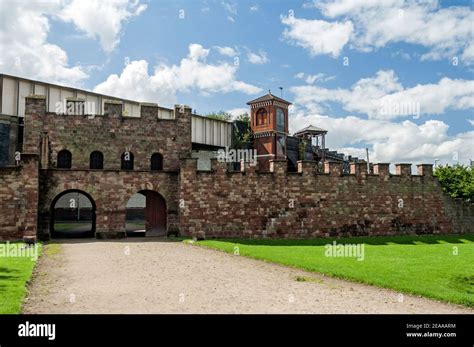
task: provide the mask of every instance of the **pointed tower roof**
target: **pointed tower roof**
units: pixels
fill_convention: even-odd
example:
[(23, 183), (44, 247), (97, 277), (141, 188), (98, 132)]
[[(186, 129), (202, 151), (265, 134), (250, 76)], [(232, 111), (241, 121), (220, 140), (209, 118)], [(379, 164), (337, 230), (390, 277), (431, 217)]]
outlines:
[(310, 125), (298, 131), (293, 135), (295, 136), (299, 136), (307, 134), (315, 135), (322, 134), (326, 134), (328, 131), (318, 127), (312, 126), (314, 125)]
[(269, 90), (268, 94), (265, 95), (251, 101), (247, 102), (247, 105), (250, 105), (262, 102), (271, 101), (277, 101), (283, 103), (287, 105), (291, 105), (292, 103), (285, 100), (276, 96), (274, 96)]

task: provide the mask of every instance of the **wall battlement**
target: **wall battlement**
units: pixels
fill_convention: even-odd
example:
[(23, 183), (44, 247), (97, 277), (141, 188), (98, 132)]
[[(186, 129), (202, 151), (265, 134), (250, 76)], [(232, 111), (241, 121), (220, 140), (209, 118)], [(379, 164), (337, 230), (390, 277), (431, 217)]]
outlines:
[(41, 168), (51, 168), (55, 166), (58, 153), (62, 150), (67, 150), (72, 153), (72, 169), (89, 169), (90, 154), (94, 151), (100, 151), (104, 157), (104, 169), (120, 169), (121, 157), (124, 152), (130, 152), (134, 155), (135, 169), (146, 170), (150, 168), (150, 158), (153, 153), (160, 153), (163, 157), (163, 170), (177, 170), (179, 166), (179, 156), (189, 156), (191, 152), (191, 109), (186, 106), (175, 105), (175, 119), (166, 120), (158, 118), (158, 106), (145, 105), (141, 109), (142, 117), (122, 117), (122, 103), (105, 101), (105, 110), (104, 115), (91, 117), (87, 115), (62, 115), (46, 112), (46, 101), (44, 97), (37, 96), (26, 98), (25, 124), (23, 152), (41, 153)]
[[(213, 160), (211, 172), (196, 171), (196, 159), (182, 159), (180, 177), (180, 199), (185, 203), (180, 215), (180, 232), (188, 236), (203, 234), (207, 237), (273, 237), (306, 238), (315, 237), (470, 232), (474, 232), (472, 225), (466, 223), (474, 220), (474, 205), (456, 201), (445, 196), (437, 179), (433, 177), (431, 165), (423, 164), (417, 166), (417, 175), (411, 175), (411, 164), (396, 164), (396, 175), (389, 174), (389, 163), (375, 164), (374, 174), (367, 174), (365, 163), (353, 163), (350, 174), (342, 175), (342, 166), (338, 163), (325, 162), (323, 172), (319, 173), (315, 162), (299, 161), (297, 173), (288, 173), (286, 160), (270, 160), (270, 172), (262, 172), (245, 162), (241, 172), (228, 172), (226, 163)], [(463, 224), (458, 223), (461, 210)]]
[[(83, 115), (62, 115), (46, 112), (46, 99), (41, 95), (26, 98), (24, 139), (20, 165), (0, 168), (0, 239), (15, 239), (39, 236), (47, 239), (51, 231), (54, 203), (64, 192), (79, 191), (88, 195), (94, 202), (94, 228), (97, 237), (114, 237), (126, 235), (126, 204), (132, 195), (141, 191), (150, 191), (160, 195), (165, 202), (160, 213), (166, 221), (166, 231), (184, 236), (232, 237), (309, 238), (315, 237), (474, 232), (474, 205), (452, 199), (445, 195), (433, 173), (432, 165), (425, 164), (417, 165), (416, 175), (412, 175), (412, 164), (395, 164), (395, 174), (391, 174), (387, 163), (374, 164), (372, 173), (367, 173), (366, 163), (351, 163), (350, 174), (343, 174), (341, 163), (325, 162), (321, 165), (311, 161), (298, 161), (297, 172), (288, 172), (287, 160), (273, 160), (268, 163), (269, 171), (262, 171), (248, 162), (242, 162), (240, 172), (229, 172), (227, 163), (212, 159), (210, 171), (197, 171), (197, 158), (191, 158), (191, 108), (176, 104), (174, 120), (163, 120), (158, 118), (159, 106), (151, 104), (142, 105), (140, 118), (122, 117), (120, 102), (105, 102), (105, 115), (90, 118)], [(62, 150), (70, 151), (72, 159), (69, 169), (57, 169), (57, 155)], [(103, 169), (90, 169), (90, 160), (92, 151), (100, 151), (103, 155)], [(163, 171), (150, 170), (151, 155), (158, 152), (163, 155)], [(126, 150), (134, 154), (134, 168), (121, 167), (121, 157)]]
[(211, 170), (203, 171), (197, 169), (197, 158), (184, 158), (186, 162), (182, 161), (182, 165), (189, 170), (195, 169), (198, 172), (212, 172), (220, 174), (226, 173), (233, 174), (273, 174), (280, 175), (284, 174), (290, 177), (294, 177), (300, 175), (304, 175), (342, 177), (348, 177), (352, 176), (361, 177), (378, 177), (384, 179), (388, 179), (392, 177), (417, 177), (434, 178), (433, 173), (433, 164), (416, 164), (416, 174), (412, 175), (412, 164), (408, 163), (394, 164), (396, 172), (395, 174), (390, 173), (389, 169), (390, 163), (382, 163), (374, 164), (372, 173), (367, 173), (367, 163), (350, 163), (350, 174), (343, 173), (342, 162), (331, 162), (327, 161), (323, 163), (322, 167), (318, 166), (318, 163), (314, 161), (297, 161), (297, 172), (288, 172), (287, 167), (287, 160), (269, 160), (270, 163), (269, 170), (259, 170), (258, 163), (254, 165), (253, 163), (241, 161), (241, 171), (232, 171), (228, 169), (228, 163), (219, 161), (217, 158), (211, 159)]

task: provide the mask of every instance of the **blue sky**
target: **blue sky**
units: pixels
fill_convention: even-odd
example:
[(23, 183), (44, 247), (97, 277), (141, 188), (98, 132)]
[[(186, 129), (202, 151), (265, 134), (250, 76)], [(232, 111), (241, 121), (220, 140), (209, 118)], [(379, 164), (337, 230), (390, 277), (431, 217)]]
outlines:
[[(311, 124), (329, 129), (328, 142), (331, 147), (358, 156), (366, 146), (377, 161), (444, 162), (467, 162), (474, 157), (473, 109), (474, 105), (474, 47), (472, 34), (473, 12), (470, 1), (407, 1), (397, 0), (352, 2), (347, 0), (325, 1), (200, 1), (117, 1), (111, 2), (68, 0), (55, 4), (40, 2), (33, 5), (9, 0), (1, 2), (0, 44), (5, 46), (0, 68), (1, 72), (98, 91), (141, 101), (157, 102), (165, 107), (180, 103), (188, 104), (201, 114), (221, 110), (243, 113), (246, 102), (270, 90), (278, 96), (282, 86), (284, 98), (295, 103), (290, 119), (290, 131)], [(32, 26), (39, 28), (37, 35), (30, 35)]]

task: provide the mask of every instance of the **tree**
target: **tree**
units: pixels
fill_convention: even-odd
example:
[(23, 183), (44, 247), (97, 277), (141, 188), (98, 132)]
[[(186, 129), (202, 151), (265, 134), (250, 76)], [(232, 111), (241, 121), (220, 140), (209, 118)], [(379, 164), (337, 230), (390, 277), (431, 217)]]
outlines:
[(236, 121), (239, 121), (243, 122), (248, 123), (248, 124), (250, 128), (250, 117), (248, 113), (244, 113), (236, 117)]
[(457, 165), (451, 166), (447, 165), (445, 166), (437, 166), (434, 172), (434, 176), (437, 177), (444, 191), (450, 196), (454, 198), (461, 198), (474, 203), (474, 171), (472, 167)]
[(250, 119), (249, 114), (245, 113), (236, 117), (234, 124), (234, 147), (237, 149), (244, 149), (249, 148), (251, 144), (253, 139), (253, 135), (251, 129), (250, 123)]
[(216, 112), (212, 112), (208, 114), (207, 115), (208, 118), (220, 120), (229, 121), (232, 119), (232, 115), (231, 114), (224, 111), (218, 111)]

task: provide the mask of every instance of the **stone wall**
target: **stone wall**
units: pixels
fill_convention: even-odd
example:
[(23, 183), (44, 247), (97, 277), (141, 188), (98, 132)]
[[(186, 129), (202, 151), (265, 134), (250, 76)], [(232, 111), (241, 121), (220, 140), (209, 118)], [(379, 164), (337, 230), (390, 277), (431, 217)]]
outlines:
[(51, 169), (49, 170), (41, 170), (40, 183), (39, 218), (39, 237), (47, 240), (50, 236), (51, 208), (53, 200), (60, 194), (66, 191), (78, 190), (87, 194), (93, 201), (96, 207), (96, 229), (97, 237), (105, 238), (125, 237), (126, 206), (129, 199), (137, 192), (147, 190), (159, 193), (166, 201), (167, 227), (168, 233), (178, 232), (178, 173), (170, 171), (132, 171), (110, 170), (79, 170)]
[(218, 152), (217, 150), (213, 151), (209, 150), (193, 150), (192, 153), (191, 157), (194, 158), (198, 158), (197, 165), (198, 170), (206, 171), (211, 169), (211, 159), (219, 157), (218, 156)]
[[(342, 175), (341, 163), (324, 163), (324, 173), (319, 173), (315, 162), (299, 161), (297, 173), (288, 173), (286, 160), (274, 160), (270, 162), (270, 171), (260, 172), (247, 163), (241, 163), (242, 172), (227, 172), (227, 164), (211, 159), (211, 171), (197, 171), (197, 158), (191, 158), (191, 110), (187, 107), (175, 107), (175, 120), (159, 120), (156, 106), (142, 105), (141, 118), (127, 118), (120, 115), (122, 105), (113, 102), (107, 103), (105, 115), (93, 117), (50, 114), (45, 112), (45, 97), (33, 96), (26, 99), (24, 146), (20, 165), (0, 168), (0, 240), (15, 239), (37, 235), (46, 240), (50, 235), (51, 209), (54, 201), (63, 193), (77, 190), (89, 195), (95, 207), (97, 237), (125, 237), (126, 204), (133, 194), (144, 190), (158, 192), (166, 200), (167, 231), (185, 236), (228, 237), (266, 237), (307, 238), (312, 237), (474, 232), (474, 205), (451, 199), (443, 194), (439, 182), (433, 177), (431, 165), (418, 165), (418, 175), (411, 175), (411, 164), (396, 164), (396, 175), (389, 174), (389, 164), (376, 164), (373, 168), (374, 174), (367, 174), (365, 164), (352, 163), (350, 174)], [(65, 148), (72, 152), (72, 169), (59, 169), (55, 167), (57, 152)], [(89, 154), (95, 150), (101, 150), (105, 159), (103, 170), (89, 170)], [(135, 155), (135, 167), (133, 171), (120, 170), (120, 155), (128, 149)], [(164, 171), (150, 171), (150, 157), (155, 152), (163, 153)]]
[(15, 116), (0, 115), (0, 166), (6, 166), (14, 164), (14, 155), (17, 149), (18, 118)]
[[(61, 193), (72, 190), (78, 190), (89, 195), (96, 207), (96, 232), (98, 237), (116, 237), (125, 235), (125, 219), (127, 202), (133, 194), (145, 190), (152, 190), (162, 195), (166, 201), (167, 226), (168, 232), (177, 232), (177, 197), (179, 157), (191, 155), (191, 108), (184, 106), (175, 106), (175, 119), (158, 119), (158, 106), (149, 104), (141, 105), (141, 118), (122, 117), (122, 103), (111, 101), (105, 101), (105, 111), (103, 116), (79, 115), (63, 115), (46, 112), (45, 98), (41, 96), (31, 96), (26, 99), (24, 150), (38, 153), (41, 159), (39, 212), (39, 237), (46, 240), (50, 237), (51, 210), (53, 200)], [(57, 153), (64, 148), (72, 153), (72, 169), (56, 169)], [(89, 170), (89, 156), (92, 151), (101, 151), (104, 156), (104, 170)], [(122, 153), (128, 151), (134, 154), (134, 171), (120, 170)], [(150, 163), (151, 155), (157, 152), (163, 154), (163, 171), (150, 171)]]
[(37, 232), (38, 200), (39, 185), (38, 174), (38, 159), (37, 155), (23, 154), (20, 166), (12, 166), (0, 167), (0, 240), (22, 239), (24, 237), (36, 236)]
[[(474, 209), (471, 203), (462, 206), (464, 227), (460, 228), (455, 216), (461, 207), (444, 195), (438, 181), (433, 177), (431, 165), (418, 165), (418, 175), (411, 175), (411, 164), (396, 164), (397, 175), (389, 174), (389, 164), (374, 165), (375, 174), (367, 175), (365, 164), (352, 164), (350, 175), (342, 175), (341, 163), (325, 163), (324, 174), (316, 173), (316, 162), (298, 162), (298, 173), (288, 173), (286, 161), (270, 161), (270, 172), (259, 172), (249, 165), (243, 165), (243, 172), (227, 172), (225, 164), (213, 159), (212, 172), (201, 172), (196, 170), (196, 159), (186, 159), (181, 162), (180, 185), (180, 231), (182, 235), (213, 237), (270, 237), (305, 238), (316, 237), (440, 233), (474, 232)], [(448, 210), (446, 200), (451, 204)]]
[(46, 106), (44, 97), (27, 97), (25, 117), (25, 130), (24, 151), (33, 153), (38, 151), (46, 134), (49, 148), (48, 159), (48, 168), (55, 167), (58, 152), (64, 149), (69, 150), (72, 154), (72, 169), (89, 169), (90, 152), (99, 151), (104, 154), (104, 169), (120, 170), (122, 153), (129, 151), (134, 155), (134, 170), (149, 170), (151, 155), (157, 152), (163, 154), (163, 170), (177, 170), (179, 166), (179, 157), (191, 156), (191, 108), (180, 109), (179, 105), (175, 109), (175, 119), (158, 119), (158, 106), (141, 105), (141, 117), (122, 117), (122, 104), (106, 102), (104, 115), (93, 117), (89, 115), (63, 115), (52, 113), (46, 113)]

